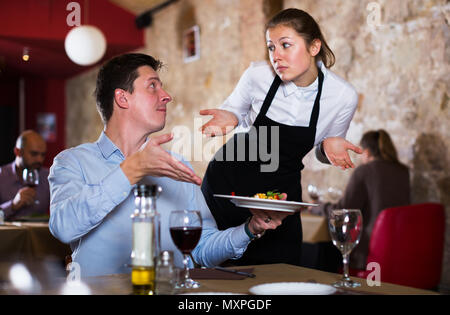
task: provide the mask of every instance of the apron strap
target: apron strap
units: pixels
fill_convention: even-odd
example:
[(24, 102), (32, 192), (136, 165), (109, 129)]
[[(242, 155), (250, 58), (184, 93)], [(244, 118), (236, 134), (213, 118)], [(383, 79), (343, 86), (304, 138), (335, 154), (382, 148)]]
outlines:
[[(268, 110), (271, 104), (282, 81), (278, 75), (276, 75), (269, 90), (268, 94), (267, 94), (260, 111), (256, 119), (255, 120), (254, 125), (258, 125), (257, 123), (261, 118), (266, 116)], [(324, 79), (324, 76), (320, 68), (318, 68), (318, 90), (314, 104), (313, 110), (311, 115), (309, 127), (315, 129), (317, 124), (320, 111), (320, 101), (322, 90), (323, 83)]]
[(276, 75), (269, 90), (268, 94), (267, 94), (260, 111), (256, 119), (255, 120), (254, 125), (257, 125), (256, 122), (266, 115), (267, 112), (271, 104), (280, 85), (282, 81), (278, 75)]
[(318, 86), (318, 90), (316, 98), (314, 104), (313, 110), (311, 115), (309, 127), (314, 129), (315, 131), (320, 111), (320, 101), (322, 90), (324, 76), (320, 68), (318, 68), (318, 81), (319, 79)]

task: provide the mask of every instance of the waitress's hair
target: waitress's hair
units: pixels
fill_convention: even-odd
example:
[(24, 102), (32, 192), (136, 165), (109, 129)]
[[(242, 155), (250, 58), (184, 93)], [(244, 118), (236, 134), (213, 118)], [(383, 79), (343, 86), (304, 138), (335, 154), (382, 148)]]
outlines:
[(368, 149), (370, 153), (374, 158), (393, 162), (400, 163), (397, 156), (397, 152), (395, 147), (388, 133), (385, 130), (381, 129), (376, 131), (369, 131), (364, 134), (361, 140), (361, 145), (363, 149)]
[(321, 42), (321, 49), (317, 57), (321, 59), (326, 68), (331, 68), (335, 63), (335, 56), (334, 54), (326, 42), (324, 37), (317, 22), (305, 11), (293, 8), (289, 8), (281, 11), (271, 18), (266, 25), (266, 31), (279, 25), (287, 26), (293, 28), (305, 41), (309, 49), (309, 47), (315, 39), (319, 39)]

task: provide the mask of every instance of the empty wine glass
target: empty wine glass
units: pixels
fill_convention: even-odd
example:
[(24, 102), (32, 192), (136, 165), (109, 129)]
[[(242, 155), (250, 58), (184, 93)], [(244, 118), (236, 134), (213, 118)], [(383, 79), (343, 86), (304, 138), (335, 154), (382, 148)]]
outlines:
[(333, 284), (336, 287), (347, 287), (351, 288), (358, 287), (362, 284), (352, 281), (349, 277), (349, 260), (350, 254), (353, 249), (359, 242), (363, 226), (362, 221), (362, 215), (360, 210), (356, 209), (338, 209), (331, 212), (329, 216), (329, 229), (333, 244), (341, 251), (343, 258), (343, 279)]
[[(38, 169), (26, 168), (24, 168), (22, 172), (22, 176), (23, 182), (26, 186), (33, 188), (37, 187), (39, 184), (39, 173)], [(39, 204), (39, 200), (35, 200), (34, 204)]]
[(327, 191), (327, 196), (330, 202), (332, 203), (336, 203), (339, 201), (343, 194), (341, 190), (333, 187), (329, 187)]
[(313, 202), (318, 202), (320, 198), (321, 193), (317, 187), (315, 185), (309, 184), (307, 188), (308, 194), (310, 198), (311, 198)]
[(195, 248), (200, 238), (202, 230), (202, 220), (200, 211), (178, 210), (180, 211), (172, 211), (170, 215), (169, 222), (170, 233), (173, 241), (176, 246), (182, 253), (184, 257), (183, 261), (184, 267), (184, 279), (177, 283), (176, 287), (177, 289), (184, 288), (188, 289), (193, 288), (200, 288), (200, 283), (190, 278), (188, 265), (191, 251)]

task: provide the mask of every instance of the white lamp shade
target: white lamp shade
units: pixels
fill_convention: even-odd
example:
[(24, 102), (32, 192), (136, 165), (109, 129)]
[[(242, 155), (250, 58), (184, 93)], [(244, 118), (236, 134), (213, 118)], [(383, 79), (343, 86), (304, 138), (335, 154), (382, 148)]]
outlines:
[(79, 65), (86, 66), (94, 64), (102, 58), (106, 50), (106, 40), (104, 35), (97, 27), (89, 25), (84, 25), (73, 28), (67, 35), (65, 39), (65, 51), (69, 58), (75, 63)]

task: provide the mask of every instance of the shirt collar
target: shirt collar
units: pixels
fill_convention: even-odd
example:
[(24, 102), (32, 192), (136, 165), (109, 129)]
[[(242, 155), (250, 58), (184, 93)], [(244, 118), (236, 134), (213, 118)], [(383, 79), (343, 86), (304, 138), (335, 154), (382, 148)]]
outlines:
[(105, 159), (109, 159), (113, 153), (114, 154), (117, 150), (123, 158), (123, 155), (118, 147), (108, 138), (106, 134), (105, 134), (103, 130), (102, 132), (98, 140), (97, 139), (97, 144), (102, 154)]
[[(284, 82), (282, 85), (285, 98), (286, 97), (296, 92), (297, 91), (306, 92), (313, 91), (317, 91), (318, 87), (318, 76), (315, 81), (313, 83), (306, 87), (300, 87), (296, 86), (294, 82), (290, 81), (288, 82)], [(317, 65), (321, 70), (324, 75), (324, 79), (326, 78), (327, 74), (327, 69), (323, 63), (323, 62), (318, 60)]]

